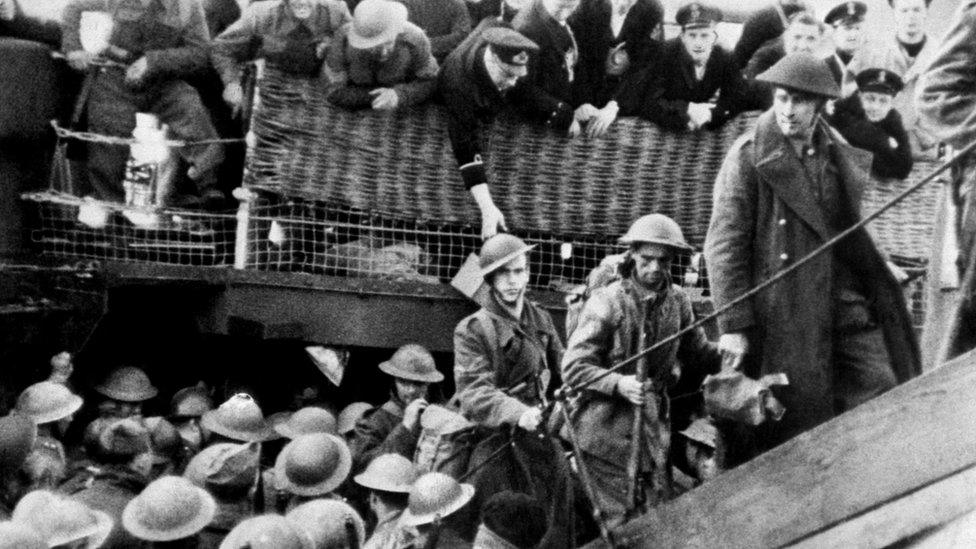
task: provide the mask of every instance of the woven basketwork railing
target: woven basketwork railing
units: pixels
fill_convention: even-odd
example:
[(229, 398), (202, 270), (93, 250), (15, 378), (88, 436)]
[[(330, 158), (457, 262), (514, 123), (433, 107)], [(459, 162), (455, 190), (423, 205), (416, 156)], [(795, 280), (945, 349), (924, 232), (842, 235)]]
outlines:
[[(490, 130), (488, 161), (493, 196), (514, 232), (543, 232), (569, 240), (580, 237), (610, 238), (623, 233), (635, 218), (653, 211), (669, 215), (681, 225), (688, 240), (699, 249), (703, 243), (711, 212), (713, 184), (725, 155), (736, 138), (754, 124), (757, 113), (745, 113), (716, 131), (674, 133), (640, 119), (620, 118), (603, 138), (568, 138), (510, 115), (501, 117)], [(260, 85), (260, 106), (252, 123), (257, 140), (249, 155), (247, 186), (283, 195), (321, 200), (397, 219), (435, 223), (470, 224), (478, 222), (478, 211), (460, 179), (447, 136), (445, 113), (440, 105), (427, 105), (390, 114), (345, 111), (331, 106), (320, 83), (268, 71)], [(927, 258), (938, 186), (934, 183), (876, 222), (873, 231), (887, 253), (916, 258)], [(879, 206), (902, 189), (927, 174), (932, 166), (923, 162), (906, 182), (882, 182), (865, 193), (865, 212)]]

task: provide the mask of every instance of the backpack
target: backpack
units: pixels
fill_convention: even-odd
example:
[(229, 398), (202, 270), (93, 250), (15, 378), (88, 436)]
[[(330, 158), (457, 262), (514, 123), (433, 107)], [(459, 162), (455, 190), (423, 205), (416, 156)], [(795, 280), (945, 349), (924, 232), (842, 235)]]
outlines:
[(442, 406), (432, 404), (425, 409), (420, 419), (421, 431), (413, 457), (413, 462), (419, 473), (440, 472), (448, 475), (456, 479), (461, 477), (467, 470), (471, 454), (479, 438), (476, 425), (467, 420), (458, 412)]
[(626, 253), (607, 255), (598, 266), (591, 271), (587, 278), (587, 283), (576, 286), (566, 297), (567, 310), (566, 315), (566, 336), (567, 342), (578, 325), (581, 314), (586, 302), (595, 290), (609, 285), (625, 276), (626, 266)]

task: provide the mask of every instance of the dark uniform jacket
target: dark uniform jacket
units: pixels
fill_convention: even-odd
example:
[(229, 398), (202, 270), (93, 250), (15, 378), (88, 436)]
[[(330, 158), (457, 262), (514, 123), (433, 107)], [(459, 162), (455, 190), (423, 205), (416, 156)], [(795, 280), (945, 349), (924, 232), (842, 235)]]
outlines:
[[(475, 162), (483, 154), (484, 126), (490, 123), (500, 111), (509, 106), (515, 107), (526, 116), (561, 131), (565, 131), (572, 121), (573, 111), (567, 104), (542, 93), (522, 79), (512, 88), (503, 93), (499, 91), (489, 76), (484, 64), (486, 42), (479, 36), (484, 29), (497, 25), (509, 25), (494, 19), (485, 19), (459, 47), (446, 58), (438, 82), (438, 90), (448, 114), (448, 133), (458, 165), (462, 167)], [(467, 188), (486, 181), (466, 178), (465, 183)]]
[(534, 42), (539, 46), (539, 51), (530, 57), (528, 74), (525, 78), (528, 84), (542, 94), (555, 101), (562, 102), (575, 106), (572, 91), (579, 58), (579, 49), (569, 25), (560, 25), (546, 10), (540, 0), (535, 0), (516, 15), (512, 22), (513, 28)]
[(903, 179), (909, 175), (913, 166), (913, 157), (908, 135), (903, 125), (899, 112), (893, 108), (885, 118), (877, 122), (872, 122), (868, 120), (859, 100), (859, 92), (853, 95), (835, 102), (833, 115), (828, 120), (852, 146), (872, 152), (874, 156), (871, 166), (871, 173), (877, 177)]
[[(853, 232), (834, 252), (821, 254), (788, 277), (718, 317), (720, 332), (747, 332), (751, 348), (745, 370), (751, 376), (783, 372), (789, 377), (789, 387), (773, 391), (788, 410), (781, 421), (766, 427), (768, 442), (782, 441), (832, 418), (836, 414), (831, 374), (834, 313), (833, 287), (836, 272), (845, 266), (860, 282), (883, 333), (893, 372), (900, 383), (920, 373), (919, 349), (901, 290), (866, 230)], [(823, 244), (837, 232), (827, 220), (802, 163), (776, 123), (771, 109), (759, 117), (756, 127), (737, 140), (726, 157), (716, 181), (713, 212), (704, 248), (715, 307), (722, 307)], [(826, 143), (831, 169), (836, 171), (847, 227), (857, 218), (862, 189), (871, 184), (868, 174), (870, 153), (848, 146), (822, 122), (817, 131)]]
[(612, 7), (609, 0), (583, 0), (579, 8), (569, 19), (569, 24), (575, 34), (579, 49), (579, 61), (577, 66), (574, 95), (576, 104), (591, 103), (600, 108), (614, 96), (622, 75), (614, 76), (607, 73), (608, 53), (622, 43), (630, 65), (628, 70), (636, 71), (644, 67), (653, 50), (655, 32), (663, 19), (663, 8), (658, 0), (638, 0), (627, 13), (618, 35), (614, 36), (611, 26)]
[[(646, 331), (645, 348), (683, 329), (695, 321), (691, 300), (681, 287), (672, 284), (643, 305), (641, 300), (647, 294), (629, 277), (594, 291), (584, 305), (577, 327), (570, 336), (562, 364), (562, 373), (565, 383), (573, 387), (581, 387), (605, 373), (609, 366), (637, 354), (642, 327)], [(616, 386), (622, 376), (636, 374), (636, 362), (587, 386), (578, 400), (574, 418), (581, 449), (623, 469), (628, 459), (634, 407), (616, 392)], [(705, 338), (703, 330), (699, 328), (647, 356), (648, 379), (654, 387), (653, 393), (660, 395), (684, 376), (704, 379), (704, 374), (718, 372), (721, 360), (715, 346)], [(668, 453), (667, 440), (662, 440), (663, 446), (652, 447), (652, 454), (659, 464), (664, 462)], [(649, 426), (660, 422), (656, 413), (651, 413)]]
[(397, 453), (412, 460), (420, 430), (419, 420), (414, 430), (407, 430), (402, 423), (405, 405), (395, 396), (381, 406), (373, 409), (357, 422), (350, 444), (350, 449), (353, 459), (353, 471), (358, 472), (365, 468), (373, 458), (386, 453)]
[(696, 80), (693, 62), (678, 37), (664, 44), (660, 55), (655, 56), (656, 61), (639, 73), (632, 75), (622, 87), (619, 99), (621, 116), (640, 116), (669, 129), (685, 130), (689, 121), (687, 110), (689, 103), (707, 103), (717, 96), (717, 100), (709, 127), (718, 127), (743, 109), (744, 84), (739, 70), (732, 61), (729, 53), (716, 45), (706, 63), (702, 80)]
[(743, 75), (747, 89), (745, 110), (764, 110), (772, 106), (772, 97), (773, 87), (769, 83), (756, 80), (756, 76), (766, 71), (786, 55), (783, 41), (781, 37), (768, 41), (757, 50), (748, 61), (743, 71)]

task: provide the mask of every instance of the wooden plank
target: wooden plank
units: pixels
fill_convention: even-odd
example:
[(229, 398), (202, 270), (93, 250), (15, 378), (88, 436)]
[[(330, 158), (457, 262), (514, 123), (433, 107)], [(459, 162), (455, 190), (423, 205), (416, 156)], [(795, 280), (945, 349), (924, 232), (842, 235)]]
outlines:
[(908, 546), (914, 549), (970, 549), (976, 546), (976, 511), (972, 511), (951, 522), (920, 537)]
[(927, 486), (842, 523), (830, 529), (807, 538), (793, 545), (797, 549), (827, 549), (831, 548), (848, 549), (870, 549), (884, 547), (926, 530), (940, 526), (976, 508), (976, 467), (971, 467), (961, 472)]
[(848, 519), (976, 464), (976, 352), (970, 352), (822, 425), (627, 524), (616, 531), (617, 539), (629, 547), (701, 547), (746, 548), (783, 546), (838, 525)]

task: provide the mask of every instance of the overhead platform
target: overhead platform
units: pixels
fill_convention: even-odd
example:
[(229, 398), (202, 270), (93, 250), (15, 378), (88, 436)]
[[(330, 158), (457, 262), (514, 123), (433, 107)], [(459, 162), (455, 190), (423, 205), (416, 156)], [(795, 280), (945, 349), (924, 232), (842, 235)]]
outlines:
[[(975, 545), (954, 541), (974, 539), (976, 500), (976, 351), (972, 351), (810, 431), (623, 526), (615, 533), (617, 542), (628, 548), (758, 548), (791, 546), (809, 548), (882, 548), (900, 542), (899, 547), (971, 547)], [(953, 542), (940, 546), (939, 539)], [(604, 547), (601, 541), (589, 547)]]

